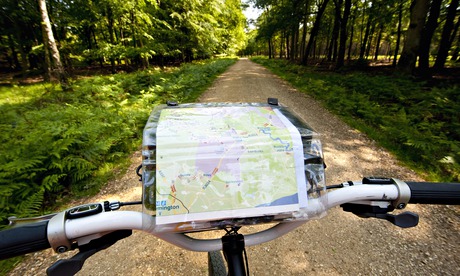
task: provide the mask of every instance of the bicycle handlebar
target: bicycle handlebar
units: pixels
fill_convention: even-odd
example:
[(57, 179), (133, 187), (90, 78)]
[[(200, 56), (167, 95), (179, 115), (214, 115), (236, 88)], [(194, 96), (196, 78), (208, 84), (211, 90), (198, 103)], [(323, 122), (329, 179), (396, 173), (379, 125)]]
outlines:
[(48, 221), (40, 222), (18, 226), (14, 228), (8, 229), (0, 232), (0, 259), (4, 259), (22, 255), (33, 252), (43, 250), (50, 248), (50, 244), (47, 237), (47, 233)]
[[(182, 248), (193, 251), (208, 252), (222, 250), (222, 244), (220, 239), (202, 240), (192, 238), (184, 234), (174, 233), (164, 233), (155, 231), (155, 218), (142, 212), (128, 211), (119, 211), (115, 212), (104, 212), (85, 217), (73, 219), (65, 219), (65, 235), (69, 241), (88, 242), (87, 237), (91, 237), (95, 234), (104, 234), (114, 231), (124, 229), (141, 230)], [(346, 203), (369, 201), (384, 201), (389, 202), (398, 200), (401, 191), (396, 185), (380, 184), (363, 184), (356, 182), (361, 185), (352, 185), (327, 193), (327, 206), (323, 205), (321, 199), (313, 199), (308, 202), (307, 217), (311, 218), (327, 209)], [(0, 259), (3, 259), (49, 248), (50, 244), (47, 235), (48, 221), (36, 223), (17, 227), (0, 232)], [(410, 203), (435, 204), (453, 204), (460, 205), (460, 183), (430, 183), (406, 182), (411, 191)], [(296, 221), (280, 223), (269, 229), (256, 233), (245, 235), (245, 245), (250, 246), (260, 244), (278, 238), (305, 223), (309, 219)]]
[(429, 204), (437, 204), (454, 205), (459, 204), (460, 200), (460, 183), (442, 183), (420, 182), (406, 182), (409, 187), (411, 191), (411, 197), (408, 203)]

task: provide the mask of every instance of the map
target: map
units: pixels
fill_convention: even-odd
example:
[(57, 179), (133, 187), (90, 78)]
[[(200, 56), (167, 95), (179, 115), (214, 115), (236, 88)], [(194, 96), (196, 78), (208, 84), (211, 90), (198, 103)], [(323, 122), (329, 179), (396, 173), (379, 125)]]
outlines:
[(156, 224), (178, 223), (198, 220), (207, 221), (239, 217), (253, 217), (294, 212), (306, 206), (306, 186), (303, 162), (303, 151), (300, 135), (295, 127), (281, 112), (270, 107), (252, 106), (226, 106), (220, 107), (186, 108), (172, 108), (162, 110), (157, 128), (156, 183)]

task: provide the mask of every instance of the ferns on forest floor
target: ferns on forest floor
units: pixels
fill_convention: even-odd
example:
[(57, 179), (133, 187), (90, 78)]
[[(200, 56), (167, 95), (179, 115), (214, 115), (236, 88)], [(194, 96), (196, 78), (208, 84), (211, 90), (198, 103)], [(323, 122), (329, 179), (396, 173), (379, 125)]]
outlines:
[(155, 105), (171, 100), (186, 102), (194, 101), (216, 77), (236, 61), (233, 59), (218, 59), (192, 63), (165, 71), (150, 69), (129, 74), (120, 74), (108, 76), (100, 76), (74, 81), (73, 92), (64, 92), (56, 86), (39, 84), (26, 86), (18, 86), (0, 90), (0, 133), (0, 220), (5, 221), (8, 216), (14, 215), (19, 217), (37, 215), (43, 212), (43, 206), (62, 201), (62, 194), (77, 190), (80, 195), (82, 190), (97, 190), (98, 186), (90, 183), (100, 183), (92, 177), (99, 175), (107, 175), (97, 170), (106, 170), (108, 164), (119, 164), (130, 152), (139, 147), (143, 128), (150, 112)]
[(399, 76), (351, 71), (343, 74), (332, 72), (319, 72), (309, 67), (296, 65), (284, 60), (272, 60), (260, 58), (252, 59), (267, 67), (302, 91), (311, 95), (322, 102), (328, 109), (344, 118), (346, 122), (366, 133), (372, 138), (394, 153), (407, 164), (425, 174), (432, 180), (460, 181), (460, 89), (454, 85), (447, 85), (440, 87), (427, 88), (423, 82), (417, 82)]

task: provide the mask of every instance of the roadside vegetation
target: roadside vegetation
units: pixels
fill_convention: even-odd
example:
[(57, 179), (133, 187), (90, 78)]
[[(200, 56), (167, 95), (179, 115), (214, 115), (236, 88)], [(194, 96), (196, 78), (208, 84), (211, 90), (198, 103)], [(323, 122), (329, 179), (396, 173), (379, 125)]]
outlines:
[[(460, 61), (460, 19), (457, 0), (383, 1), (340, 1), (208, 0), (159, 1), (141, 0), (61, 0), (3, 0), (0, 19), (0, 78), (0, 230), (9, 216), (38, 216), (49, 206), (62, 203), (71, 196), (96, 192), (124, 163), (130, 153), (140, 145), (142, 129), (153, 106), (168, 101), (193, 102), (234, 60), (209, 58), (238, 55), (266, 55), (271, 59), (253, 58), (257, 62), (266, 66), (304, 92), (323, 102), (326, 107), (394, 153), (407, 164), (425, 174), (428, 179), (460, 181), (460, 95), (458, 87), (443, 81), (435, 85), (413, 80), (413, 76), (427, 80), (440, 77), (458, 81), (458, 76), (448, 75)], [(243, 13), (250, 3), (262, 12), (257, 20), (248, 23)], [(366, 73), (355, 69), (370, 69), (370, 63), (386, 64), (392, 68), (390, 73), (384, 69)], [(326, 71), (319, 72), (315, 67), (324, 63), (329, 65)], [(96, 69), (113, 75), (95, 75)], [(4, 262), (0, 262), (0, 276)], [(39, 83), (25, 84), (31, 80)], [(82, 72), (90, 77), (81, 77)]]
[(323, 103), (326, 108), (343, 118), (350, 125), (365, 133), (392, 152), (402, 161), (419, 172), (430, 180), (445, 181), (460, 181), (460, 110), (460, 91), (457, 85), (442, 82), (430, 87), (426, 83), (391, 74), (385, 74), (383, 70), (374, 73), (355, 71), (344, 72), (340, 73), (315, 70), (314, 68), (297, 65), (285, 60), (261, 58), (257, 57), (252, 60), (268, 68), (273, 72), (286, 80), (299, 90), (312, 96)]
[(95, 76), (75, 81), (72, 85), (73, 92), (63, 92), (59, 86), (50, 84), (16, 85), (11, 87), (0, 87), (0, 113), (2, 117), (0, 125), (0, 218), (5, 223), (8, 216), (14, 215), (20, 217), (38, 215), (50, 204), (60, 203), (68, 197), (62, 195), (88, 194), (97, 191), (107, 178), (113, 175), (114, 168), (126, 161), (126, 156), (139, 147), (142, 137), (142, 130), (151, 111), (155, 105), (171, 100), (182, 102), (193, 102), (212, 82), (214, 78), (235, 62), (235, 59), (214, 59), (162, 70), (154, 68), (137, 72), (103, 76)]

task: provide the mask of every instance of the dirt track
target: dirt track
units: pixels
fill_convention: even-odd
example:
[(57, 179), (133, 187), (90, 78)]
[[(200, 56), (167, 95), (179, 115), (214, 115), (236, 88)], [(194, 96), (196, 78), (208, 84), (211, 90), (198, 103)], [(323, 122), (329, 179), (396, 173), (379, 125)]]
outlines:
[[(330, 211), (324, 219), (310, 222), (278, 240), (247, 249), (251, 274), (256, 275), (450, 275), (460, 275), (460, 212), (458, 208), (441, 206), (411, 206), (406, 209), (420, 214), (420, 224), (416, 228), (401, 229), (389, 223), (374, 219), (362, 219), (342, 211), (338, 208)], [(298, 92), (263, 68), (246, 59), (242, 59), (217, 79), (213, 86), (199, 100), (203, 102), (265, 102), (268, 97), (277, 97), (281, 104), (288, 106), (302, 117), (318, 132), (322, 134), (327, 170), (327, 180), (330, 185), (368, 175), (381, 175), (395, 177), (406, 180), (423, 180), (412, 171), (401, 167), (393, 157), (359, 132), (350, 128), (310, 98)], [(188, 252), (141, 233), (134, 233), (132, 237), (126, 239), (88, 260), (80, 275), (205, 275), (207, 271), (207, 257), (205, 253)], [(141, 187), (133, 170), (141, 161), (138, 152), (133, 158), (133, 164), (125, 176), (109, 184), (105, 190), (87, 202), (110, 199), (135, 200), (140, 199)], [(50, 251), (34, 254), (14, 270), (10, 275), (43, 275), (47, 266), (58, 258)]]

